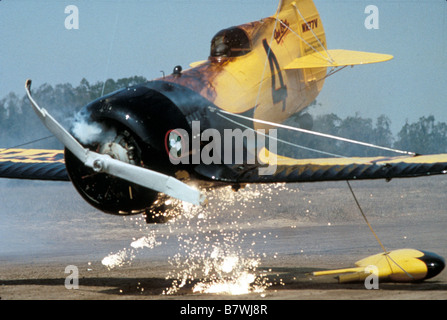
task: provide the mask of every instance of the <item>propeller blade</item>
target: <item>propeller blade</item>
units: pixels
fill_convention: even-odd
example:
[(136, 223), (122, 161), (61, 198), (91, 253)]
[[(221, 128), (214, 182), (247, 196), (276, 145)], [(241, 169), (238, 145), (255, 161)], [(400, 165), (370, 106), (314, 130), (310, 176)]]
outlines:
[(67, 149), (68, 149), (81, 161), (87, 166), (92, 168), (97, 172), (103, 172), (156, 191), (160, 192), (177, 199), (197, 205), (201, 205), (205, 203), (206, 199), (204, 195), (198, 190), (172, 177), (146, 168), (140, 167), (111, 158), (109, 155), (99, 154), (84, 147), (66, 130), (43, 108), (39, 107), (31, 94), (31, 80), (27, 79), (25, 86), (26, 92), (29, 99), (34, 110), (43, 123)]

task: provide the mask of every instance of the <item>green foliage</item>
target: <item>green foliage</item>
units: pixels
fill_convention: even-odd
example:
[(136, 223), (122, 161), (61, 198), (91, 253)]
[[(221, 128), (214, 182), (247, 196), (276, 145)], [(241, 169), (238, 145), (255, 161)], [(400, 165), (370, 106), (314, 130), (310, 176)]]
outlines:
[[(313, 131), (353, 140), (359, 141), (391, 148), (393, 144), (393, 140), (392, 133), (390, 128), (391, 122), (386, 116), (382, 115), (378, 117), (374, 125), (372, 119), (365, 119), (356, 114), (343, 119), (332, 113), (318, 116), (314, 119)], [(333, 155), (348, 157), (359, 157), (383, 155), (391, 155), (387, 152), (382, 150), (378, 151), (374, 149), (346, 142), (323, 137), (316, 136), (306, 133), (300, 133), (282, 130), (279, 133), (280, 138), (294, 143), (300, 145), (305, 148), (285, 148), (280, 144), (278, 145), (279, 153), (298, 158), (316, 158), (325, 157)], [(292, 118), (286, 123), (292, 126), (296, 126), (295, 119)], [(307, 149), (317, 150), (322, 152), (311, 151)]]
[(418, 122), (410, 124), (407, 121), (398, 134), (398, 139), (394, 145), (398, 148), (405, 148), (421, 154), (426, 154), (447, 153), (447, 125), (443, 122), (435, 122), (435, 117), (431, 115), (427, 117), (421, 117)]
[[(86, 79), (82, 79), (78, 86), (74, 87), (70, 84), (57, 84), (54, 87), (48, 84), (44, 84), (36, 88), (32, 88), (33, 96), (38, 103), (46, 109), (63, 125), (68, 129), (74, 116), (83, 106), (105, 94), (115, 91), (121, 88), (146, 82), (147, 78), (137, 76), (115, 80), (109, 79), (105, 83), (100, 81), (91, 85)], [(0, 148), (11, 147), (17, 146), (37, 139), (51, 136), (51, 134), (41, 123), (34, 113), (25, 94), (21, 97), (12, 92), (0, 100)], [(61, 149), (62, 145), (54, 138), (51, 138), (26, 146), (36, 148), (52, 148)]]
[[(317, 116), (314, 121), (313, 131), (330, 134), (336, 136), (372, 144), (379, 146), (424, 154), (447, 153), (447, 125), (443, 122), (435, 122), (434, 116), (422, 117), (417, 122), (410, 124), (406, 123), (395, 138), (391, 131), (391, 121), (387, 116), (381, 115), (375, 120), (362, 118), (357, 114), (342, 119), (333, 113)], [(347, 157), (388, 156), (393, 156), (397, 153), (367, 147), (341, 141), (319, 137), (304, 133), (299, 133), (280, 129), (278, 134), (279, 138), (301, 146), (303, 148), (290, 148), (290, 145), (279, 143), (278, 150), (280, 154), (298, 158), (315, 158), (328, 157), (328, 154)], [(296, 117), (291, 117), (286, 124), (293, 126), (298, 126)], [(309, 149), (325, 152), (309, 151)]]

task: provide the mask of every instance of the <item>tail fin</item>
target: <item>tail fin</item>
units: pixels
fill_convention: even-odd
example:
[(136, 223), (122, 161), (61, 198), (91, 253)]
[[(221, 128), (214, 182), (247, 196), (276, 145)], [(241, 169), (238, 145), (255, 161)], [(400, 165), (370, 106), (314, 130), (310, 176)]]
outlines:
[(326, 50), (326, 39), (322, 21), (313, 0), (280, 0), (276, 16), (281, 22), (281, 24), (288, 24), (287, 28), (291, 30), (298, 37), (291, 37), (296, 39), (299, 38), (301, 43), (300, 56), (304, 56), (313, 52)]
[[(295, 4), (298, 2), (308, 2), (310, 1), (291, 0), (280, 0), (279, 2), (277, 11), (278, 13), (289, 9), (293, 9), (293, 4)], [(313, 2), (312, 0), (310, 2)]]
[[(286, 65), (285, 69), (305, 69), (335, 67), (375, 63), (387, 61), (394, 57), (390, 55), (346, 50), (327, 50), (326, 39), (322, 22), (313, 0), (280, 0), (277, 12), (277, 17), (281, 22), (286, 21), (290, 22), (290, 28), (301, 41), (300, 51), (300, 55)], [(293, 45), (290, 41), (288, 44)]]

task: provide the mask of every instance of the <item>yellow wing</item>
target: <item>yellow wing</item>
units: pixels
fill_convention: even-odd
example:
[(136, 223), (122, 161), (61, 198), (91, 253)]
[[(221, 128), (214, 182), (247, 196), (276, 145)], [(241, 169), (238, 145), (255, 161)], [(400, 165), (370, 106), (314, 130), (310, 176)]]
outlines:
[(285, 69), (302, 69), (311, 68), (332, 67), (336, 67), (369, 64), (383, 62), (391, 60), (393, 57), (392, 55), (375, 53), (356, 51), (336, 49), (336, 50), (319, 51), (296, 59), (286, 66)]
[(259, 153), (260, 164), (277, 166), (274, 174), (269, 177), (262, 177), (257, 174), (256, 170), (252, 170), (244, 173), (244, 176), (239, 178), (251, 181), (261, 180), (275, 182), (303, 182), (326, 181), (349, 180), (380, 179), (406, 178), (432, 175), (447, 174), (447, 154), (441, 154), (387, 157), (321, 158), (323, 159), (296, 159), (273, 154), (267, 149), (263, 148)]
[(65, 167), (64, 156), (64, 151), (62, 150), (25, 149), (0, 149), (0, 178), (33, 179), (42, 180), (65, 181), (69, 180)]
[[(263, 147), (258, 154), (259, 163), (255, 165), (230, 165), (226, 167), (222, 165), (216, 167), (199, 165), (195, 169), (197, 173), (216, 181), (223, 181), (235, 183), (266, 183), (289, 182), (310, 182), (325, 181), (358, 180), (405, 178), (434, 175), (447, 174), (447, 154), (442, 154), (387, 157), (322, 158), (318, 159), (296, 159), (274, 154)], [(260, 168), (264, 169), (268, 168), (269, 174), (261, 173)]]

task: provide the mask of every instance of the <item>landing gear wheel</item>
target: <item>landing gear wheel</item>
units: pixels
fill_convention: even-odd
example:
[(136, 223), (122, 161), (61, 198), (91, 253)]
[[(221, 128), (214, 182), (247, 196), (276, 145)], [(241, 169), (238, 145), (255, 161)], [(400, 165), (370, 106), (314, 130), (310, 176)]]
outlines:
[[(104, 173), (98, 173), (87, 167), (81, 162), (67, 149), (65, 151), (65, 160), (68, 173), (71, 180), (77, 190), (86, 201), (94, 207), (107, 213), (125, 215), (141, 213), (153, 203), (157, 197), (157, 192)], [(141, 150), (136, 140), (128, 130), (122, 129), (117, 131), (116, 136), (107, 141), (86, 146), (91, 150), (103, 154), (109, 154), (112, 158), (135, 165), (143, 166), (141, 155)]]

